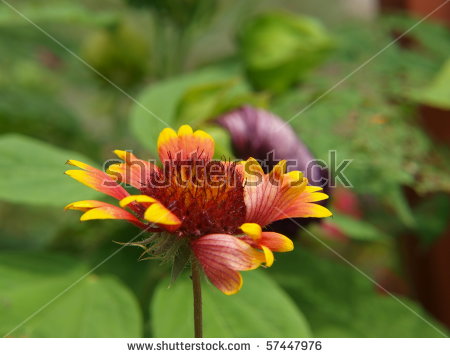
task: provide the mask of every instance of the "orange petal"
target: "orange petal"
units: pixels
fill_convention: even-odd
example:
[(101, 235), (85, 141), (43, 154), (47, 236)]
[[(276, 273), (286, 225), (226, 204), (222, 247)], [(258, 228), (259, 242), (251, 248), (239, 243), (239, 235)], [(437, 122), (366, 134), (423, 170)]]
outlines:
[(126, 220), (135, 223), (141, 223), (136, 217), (127, 211), (118, 207), (111, 205), (99, 207), (86, 211), (81, 217), (80, 220), (83, 221), (93, 220), (112, 219)]
[(264, 175), (259, 184), (250, 186), (246, 181), (244, 197), (247, 211), (245, 222), (255, 222), (263, 227), (274, 221), (279, 220), (283, 215), (283, 209), (299, 198), (301, 193), (306, 185), (306, 178), (301, 185), (291, 186), (285, 174), (281, 182), (277, 181), (273, 181), (273, 177), (269, 177), (269, 175)]
[(144, 217), (147, 221), (158, 224), (165, 225), (171, 227), (170, 231), (176, 230), (181, 224), (181, 220), (167, 208), (159, 202), (156, 202), (149, 207), (145, 212)]
[(115, 181), (105, 173), (93, 167), (78, 161), (70, 160), (66, 163), (76, 166), (84, 170), (67, 170), (65, 173), (74, 179), (91, 188), (98, 191), (102, 192), (115, 198), (119, 200), (129, 195), (127, 191), (123, 188)]
[(128, 184), (138, 189), (145, 188), (148, 184), (152, 173), (160, 169), (154, 164), (144, 160), (139, 159), (130, 152), (115, 150), (115, 154), (120, 158), (126, 162), (124, 163), (119, 163), (110, 165), (106, 172), (115, 180), (119, 182)]
[(191, 127), (187, 125), (183, 125), (179, 129), (177, 134), (172, 128), (167, 128), (162, 131), (158, 139), (158, 153), (161, 160), (163, 162), (171, 160), (188, 160), (193, 158), (197, 159), (210, 160), (214, 153), (214, 141), (212, 137), (204, 131), (198, 130), (194, 132)]
[(304, 192), (313, 193), (313, 192), (322, 191), (323, 189), (322, 187), (314, 186), (307, 185), (309, 186), (305, 187), (305, 188)]
[(242, 172), (246, 182), (246, 185), (248, 188), (252, 187), (256, 187), (262, 183), (265, 175), (263, 170), (259, 163), (256, 159), (250, 157), (250, 158), (240, 163), (239, 167)]
[(262, 170), (256, 160), (251, 158), (243, 164), (246, 182), (245, 187), (245, 193), (244, 197), (247, 211), (245, 221), (259, 224), (262, 228), (274, 221), (292, 217), (323, 217), (331, 215), (329, 210), (319, 205), (310, 203), (323, 200), (329, 197), (326, 194), (318, 192), (320, 188), (307, 186), (307, 180), (300, 171), (295, 171), (284, 174), (285, 161), (280, 162), (273, 170), (270, 174), (263, 174)]
[(67, 210), (78, 210), (86, 212), (81, 216), (80, 220), (84, 221), (102, 219), (113, 219), (126, 220), (132, 223), (141, 228), (146, 228), (148, 225), (143, 224), (140, 220), (129, 212), (125, 210), (108, 203), (103, 202), (95, 200), (82, 200), (84, 201), (79, 201), (69, 204), (64, 208)]
[(133, 153), (129, 151), (119, 150), (114, 150), (114, 152), (119, 158), (123, 160), (127, 163), (130, 163), (138, 159)]
[(275, 176), (277, 178), (281, 178), (284, 173), (285, 175), (286, 169), (286, 160), (282, 160), (276, 164), (273, 168), (271, 172), (271, 174)]
[(308, 192), (305, 190), (304, 192), (300, 194), (301, 199), (299, 198), (300, 201), (307, 203), (316, 202), (328, 199), (329, 197), (328, 195), (322, 192)]
[(178, 136), (176, 132), (171, 128), (166, 128), (164, 129), (163, 129), (158, 138), (157, 145), (158, 151), (162, 148), (167, 146), (178, 139)]
[(153, 203), (157, 202), (157, 200), (149, 196), (145, 195), (130, 195), (120, 201), (119, 204), (121, 207), (125, 207), (129, 205), (134, 202), (143, 203)]
[(280, 218), (281, 219), (292, 217), (309, 217), (322, 218), (332, 216), (332, 214), (329, 209), (328, 209), (323, 206), (313, 203), (304, 202), (300, 201), (295, 202), (290, 206), (284, 209)]
[(77, 160), (69, 160), (65, 163), (74, 166), (75, 166), (84, 170), (95, 172), (96, 171), (101, 171), (87, 164)]
[(84, 201), (79, 201), (68, 204), (64, 209), (65, 210), (72, 210), (87, 211), (91, 209), (107, 205), (110, 205), (106, 203), (101, 201), (93, 200), (82, 200)]
[(293, 242), (286, 236), (279, 233), (273, 232), (263, 232), (260, 239), (259, 244), (267, 247), (271, 250), (277, 252), (285, 252), (292, 251), (294, 247)]

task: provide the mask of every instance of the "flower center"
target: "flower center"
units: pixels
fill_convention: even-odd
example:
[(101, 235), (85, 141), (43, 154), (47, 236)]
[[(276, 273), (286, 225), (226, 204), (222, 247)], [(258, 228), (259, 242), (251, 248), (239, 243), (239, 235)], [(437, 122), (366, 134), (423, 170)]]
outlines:
[(246, 211), (244, 196), (244, 182), (242, 174), (237, 170), (236, 163), (198, 159), (167, 161), (160, 172), (153, 174), (148, 185), (141, 189), (143, 193), (158, 200), (182, 220), (182, 224), (177, 231), (178, 235), (185, 237), (197, 237), (213, 233), (222, 233), (233, 234), (237, 232), (240, 225), (244, 223)]

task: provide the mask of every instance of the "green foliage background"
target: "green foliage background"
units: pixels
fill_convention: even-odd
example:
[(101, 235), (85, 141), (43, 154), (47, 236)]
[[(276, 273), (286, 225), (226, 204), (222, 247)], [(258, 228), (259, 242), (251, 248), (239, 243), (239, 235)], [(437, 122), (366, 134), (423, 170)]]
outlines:
[[(77, 159), (100, 167), (115, 149), (128, 149), (145, 159), (154, 158), (157, 135), (168, 124), (174, 127), (186, 123), (209, 130), (217, 141), (217, 156), (232, 157), (229, 134), (214, 124), (214, 117), (245, 104), (266, 108), (288, 121), (317, 158), (329, 161), (328, 150), (336, 150), (340, 159), (349, 158), (354, 160), (345, 173), (353, 185), (352, 194), (359, 200), (362, 215), (356, 217), (332, 207), (337, 216), (297, 234), (295, 252), (277, 255), (273, 268), (246, 273), (242, 293), (227, 298), (205, 281), (205, 336), (211, 337), (440, 337), (448, 331), (416, 302), (411, 288), (405, 296), (390, 296), (379, 292), (375, 283), (379, 270), (388, 270), (408, 284), (409, 277), (398, 251), (398, 238), (406, 232), (417, 235), (426, 251), (448, 226), (450, 182), (448, 145), (434, 141), (419, 124), (419, 107), (425, 105), (450, 110), (449, 30), (427, 21), (408, 33), (408, 47), (395, 43), (368, 62), (398, 34), (410, 28), (418, 20), (402, 16), (381, 16), (372, 20), (350, 19), (342, 10), (332, 19), (317, 8), (312, 12), (323, 19), (302, 18), (311, 14), (311, 8), (290, 2), (220, 1), (209, 7), (207, 1), (185, 2), (181, 10), (179, 2), (102, 0), (98, 1), (13, 1), (8, 2), (27, 18), (0, 3), (0, 298), (0, 334), (16, 337), (192, 337), (192, 313), (189, 277), (183, 276), (170, 286), (170, 268), (155, 261), (138, 261), (140, 249), (118, 246), (113, 241), (127, 241), (140, 232), (122, 222), (78, 222), (76, 214), (62, 212), (65, 205), (76, 200), (106, 198), (63, 175), (66, 159)], [(411, 208), (403, 194), (406, 187), (428, 197), (420, 207)], [(336, 236), (325, 229), (328, 224), (341, 233)], [(258, 61), (260, 51), (275, 55)], [(254, 20), (259, 13), (270, 14), (263, 20)], [(367, 65), (345, 78), (367, 60)], [(360, 269), (364, 275), (348, 265), (349, 261)], [(327, 243), (325, 248), (315, 238)]]

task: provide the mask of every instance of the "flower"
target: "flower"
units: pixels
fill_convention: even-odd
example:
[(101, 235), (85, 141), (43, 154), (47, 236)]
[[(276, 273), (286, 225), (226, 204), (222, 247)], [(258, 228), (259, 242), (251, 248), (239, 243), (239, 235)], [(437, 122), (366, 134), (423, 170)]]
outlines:
[[(243, 162), (229, 162), (213, 160), (214, 139), (202, 130), (193, 131), (189, 125), (182, 125), (177, 132), (169, 128), (163, 129), (157, 143), (161, 166), (139, 159), (129, 152), (115, 151), (122, 163), (112, 165), (104, 172), (78, 161), (69, 160), (68, 164), (76, 166), (78, 170), (68, 170), (66, 174), (86, 185), (119, 200), (119, 206), (93, 200), (78, 201), (67, 205), (66, 209), (80, 210), (84, 212), (80, 220), (107, 219), (119, 219), (126, 220), (146, 231), (160, 233), (157, 239), (149, 239), (149, 252), (162, 255), (166, 252), (176, 252), (182, 244), (188, 247), (210, 281), (225, 294), (234, 294), (243, 286), (240, 271), (255, 269), (263, 264), (267, 267), (271, 266), (274, 260), (273, 252), (285, 252), (293, 249), (293, 243), (289, 238), (276, 232), (265, 232), (262, 228), (274, 221), (292, 217), (324, 217), (332, 215), (329, 210), (315, 203), (326, 198), (320, 187), (310, 186), (300, 171), (285, 172), (286, 161), (279, 162), (269, 174), (265, 174), (257, 161), (251, 158)], [(119, 183), (129, 184), (138, 190), (139, 194), (131, 195)]]
[[(228, 112), (217, 118), (216, 122), (230, 133), (234, 154), (240, 158), (252, 157), (265, 163), (263, 167), (266, 172), (270, 171), (279, 159), (288, 158), (292, 164), (291, 169), (302, 171), (311, 185), (322, 186), (325, 193), (329, 194), (328, 180), (329, 174), (327, 169), (315, 163), (315, 159), (303, 141), (299, 138), (290, 125), (274, 114), (265, 110), (246, 105)], [(319, 219), (297, 218), (295, 220), (287, 219), (269, 226), (274, 230), (289, 236), (295, 235), (301, 226), (307, 225)], [(323, 201), (320, 205), (325, 205), (326, 201)]]

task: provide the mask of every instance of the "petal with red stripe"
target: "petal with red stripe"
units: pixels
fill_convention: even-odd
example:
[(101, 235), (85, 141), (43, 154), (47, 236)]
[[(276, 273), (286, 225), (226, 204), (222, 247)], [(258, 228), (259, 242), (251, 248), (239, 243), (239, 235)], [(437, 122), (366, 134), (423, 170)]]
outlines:
[(220, 290), (229, 295), (238, 292), (242, 285), (242, 279), (238, 271), (252, 270), (260, 266), (265, 261), (265, 257), (263, 253), (253, 248), (248, 244), (241, 240), (231, 235), (223, 234), (209, 234), (192, 241), (191, 246), (196, 257), (202, 266), (209, 280)]
[(311, 203), (329, 198), (326, 194), (319, 192), (320, 188), (307, 186), (307, 179), (303, 177), (302, 173), (298, 171), (284, 173), (285, 166), (285, 162), (283, 161), (276, 165), (270, 174), (264, 174), (258, 162), (255, 159), (251, 158), (243, 164), (246, 181), (245, 188), (246, 218), (246, 222), (256, 223), (263, 227), (275, 221), (287, 218), (296, 217), (322, 217), (331, 216), (331, 212), (323, 206)]

